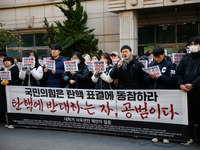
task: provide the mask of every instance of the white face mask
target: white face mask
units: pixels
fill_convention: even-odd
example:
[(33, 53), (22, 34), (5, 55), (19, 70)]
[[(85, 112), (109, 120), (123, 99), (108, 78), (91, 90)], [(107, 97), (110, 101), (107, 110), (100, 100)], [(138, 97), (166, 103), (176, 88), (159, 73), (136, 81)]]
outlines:
[(80, 60), (78, 59), (73, 59), (76, 60), (77, 64), (80, 64)]
[(191, 53), (195, 53), (198, 52), (198, 46), (194, 45), (191, 45), (190, 48)]

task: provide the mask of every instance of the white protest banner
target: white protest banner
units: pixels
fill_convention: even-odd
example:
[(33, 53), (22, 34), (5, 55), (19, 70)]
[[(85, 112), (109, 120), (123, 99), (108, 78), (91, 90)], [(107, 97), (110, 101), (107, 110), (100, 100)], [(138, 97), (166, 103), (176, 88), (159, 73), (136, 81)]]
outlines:
[(71, 70), (78, 71), (78, 68), (77, 61), (75, 60), (71, 61), (64, 61), (64, 65), (65, 71), (70, 71)]
[(35, 58), (31, 57), (22, 57), (22, 62), (23, 66), (24, 66), (28, 68), (30, 68), (32, 65), (34, 68), (35, 64)]
[(49, 60), (52, 58), (50, 57), (44, 57), (43, 59), (44, 61)]
[(191, 52), (191, 50), (190, 49), (186, 49), (187, 53), (190, 54)]
[(45, 60), (45, 67), (51, 70), (55, 70), (55, 60)]
[(171, 140), (178, 140), (183, 141), (188, 140), (188, 127), (187, 104), (187, 93), (180, 90), (134, 90), (130, 89), (124, 90), (108, 90), (72, 89), (56, 88), (16, 86), (6, 86), (7, 108), (8, 118), (11, 124), (15, 126), (32, 126), (41, 128), (68, 129), (80, 130), (98, 132), (105, 132), (117, 134), (135, 135), (136, 136), (164, 138)]
[(112, 62), (113, 66), (120, 60), (118, 59), (112, 59)]
[(7, 80), (11, 80), (11, 72), (9, 71), (0, 71), (1, 80), (5, 80), (3, 79)]
[(104, 61), (94, 61), (94, 70), (97, 70), (98, 69), (102, 72), (106, 71), (106, 66)]
[(18, 62), (17, 65), (20, 71), (22, 69), (23, 63), (22, 62)]
[(146, 69), (148, 65), (148, 61), (146, 60), (139, 60), (139, 62), (141, 62), (144, 66)]
[(86, 64), (89, 70), (90, 71), (94, 70), (94, 65), (93, 61), (87, 61)]
[(168, 54), (168, 55), (171, 59), (172, 63), (173, 61), (173, 59), (172, 54)]
[(44, 62), (44, 60), (38, 60), (39, 63), (42, 67), (45, 63)]
[(173, 61), (171, 62), (178, 64), (179, 64), (181, 60), (185, 54), (186, 53), (173, 53), (172, 56)]
[(149, 64), (153, 61), (153, 57), (148, 57), (149, 59)]
[(149, 74), (155, 74), (157, 76), (161, 76), (162, 74), (161, 73), (158, 65), (154, 66), (145, 68), (142, 68), (142, 70)]
[(4, 64), (3, 59), (0, 59), (0, 69), (3, 68), (4, 68)]

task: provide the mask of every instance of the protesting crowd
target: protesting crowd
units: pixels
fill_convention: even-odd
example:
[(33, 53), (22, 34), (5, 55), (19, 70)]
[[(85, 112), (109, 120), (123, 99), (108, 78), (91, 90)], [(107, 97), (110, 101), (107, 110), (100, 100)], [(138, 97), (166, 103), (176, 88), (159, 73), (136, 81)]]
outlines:
[[(200, 96), (200, 37), (192, 37), (188, 42), (186, 49), (181, 49), (177, 52), (182, 55), (181, 60), (177, 63), (174, 61), (175, 55), (167, 55), (165, 51), (162, 47), (157, 47), (153, 50), (149, 50), (142, 56), (133, 55), (131, 47), (127, 45), (122, 46), (120, 51), (121, 57), (115, 50), (110, 54), (104, 53), (100, 56), (95, 54), (91, 56), (87, 54), (82, 54), (79, 52), (75, 52), (70, 59), (60, 55), (62, 49), (59, 44), (53, 44), (51, 47), (51, 58), (47, 59), (38, 57), (36, 52), (32, 51), (27, 58), (15, 58), (9, 57), (4, 53), (0, 53), (0, 58), (5, 66), (1, 68), (0, 95), (0, 114), (1, 121), (6, 120), (5, 116), (6, 110), (6, 101), (5, 86), (9, 85), (36, 86), (62, 88), (95, 89), (173, 89), (180, 89), (185, 92), (187, 92), (188, 100), (189, 137), (192, 144), (195, 133), (194, 124), (198, 124), (199, 126), (197, 133), (200, 139), (200, 109), (198, 109), (200, 102), (199, 98)], [(11, 125), (8, 124), (5, 126), (11, 129), (15, 128)], [(159, 140), (155, 137), (151, 142), (156, 142)], [(169, 140), (163, 139), (163, 143), (169, 143)], [(24, 62), (19, 66), (20, 61)]]

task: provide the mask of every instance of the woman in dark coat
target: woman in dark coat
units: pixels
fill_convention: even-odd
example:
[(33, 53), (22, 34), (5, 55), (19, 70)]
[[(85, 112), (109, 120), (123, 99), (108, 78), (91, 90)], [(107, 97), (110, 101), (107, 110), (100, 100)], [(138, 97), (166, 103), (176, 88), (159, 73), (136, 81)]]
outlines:
[[(19, 78), (19, 71), (17, 66), (14, 62), (14, 59), (11, 57), (5, 57), (3, 61), (5, 66), (5, 67), (0, 70), (3, 71), (10, 71), (11, 73), (11, 80), (0, 80), (0, 107), (0, 111), (1, 113), (5, 113), (6, 111), (6, 100), (5, 85), (21, 85), (21, 80)], [(7, 122), (7, 125), (4, 127), (8, 127), (9, 129), (13, 129), (14, 127)]]
[(71, 88), (88, 89), (89, 87), (89, 83), (88, 85), (89, 79), (89, 71), (84, 61), (85, 61), (81, 54), (79, 52), (75, 52), (72, 56), (72, 60), (76, 60), (78, 65), (78, 71), (71, 70), (64, 73), (63, 78), (67, 83), (67, 87), (70, 88)]

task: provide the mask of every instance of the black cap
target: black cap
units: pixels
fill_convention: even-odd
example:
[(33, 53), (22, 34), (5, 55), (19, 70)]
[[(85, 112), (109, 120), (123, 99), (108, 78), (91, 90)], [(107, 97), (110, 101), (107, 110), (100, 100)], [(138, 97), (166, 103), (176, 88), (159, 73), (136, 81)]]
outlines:
[(0, 56), (2, 56), (6, 57), (8, 55), (4, 52), (0, 52)]

